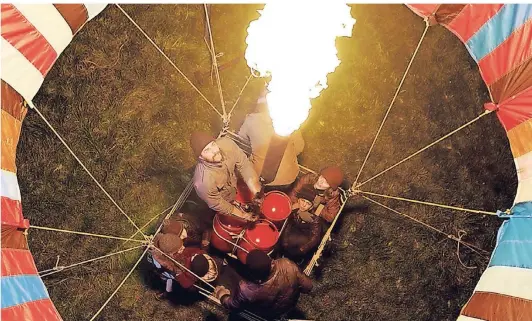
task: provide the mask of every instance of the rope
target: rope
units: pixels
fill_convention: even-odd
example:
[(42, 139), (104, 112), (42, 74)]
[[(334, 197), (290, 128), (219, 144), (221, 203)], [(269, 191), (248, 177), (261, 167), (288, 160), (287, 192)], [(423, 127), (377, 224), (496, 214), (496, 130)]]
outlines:
[(210, 48), (212, 59), (213, 65), (215, 70), (215, 74), (217, 81), (217, 85), (220, 97), (223, 114), (224, 119), (227, 114), (226, 115), (225, 105), (222, 88), (221, 83), (218, 66), (217, 59), (215, 52), (215, 50), (210, 23), (209, 15), (208, 11), (207, 6), (208, 5), (204, 4), (205, 13), (206, 17), (206, 21), (209, 33), (210, 43)]
[(32, 101), (27, 101), (28, 105), (33, 109), (34, 109), (47, 125), (59, 139), (71, 154), (98, 186), (117, 208), (129, 221), (144, 237), (144, 235), (137, 225), (135, 223), (125, 212), (99, 182), (91, 173), (83, 163), (72, 150), (61, 136), (33, 103)]
[[(460, 264), (464, 267), (468, 269), (475, 269), (478, 267), (474, 266), (468, 266), (463, 263), (460, 257), (460, 242), (457, 242), (457, 247), (456, 254)], [(463, 237), (467, 234), (465, 230), (459, 230), (458, 233), (458, 237), (461, 242), (462, 237)]]
[(408, 215), (404, 214), (389, 207), (368, 197), (361, 195), (362, 197), (391, 211), (397, 214), (401, 215), (410, 219), (420, 224), (433, 231), (441, 234), (445, 236), (449, 239), (454, 240), (462, 244), (478, 254), (485, 255), (490, 253), (473, 245), (469, 243), (463, 241), (459, 238), (451, 234), (448, 234), (443, 231), (436, 228), (426, 223)]
[(479, 214), (496, 215), (498, 214), (495, 212), (491, 212), (480, 210), (476, 210), (458, 207), (440, 204), (429, 202), (422, 201), (410, 199), (399, 197), (392, 196), (380, 194), (370, 192), (360, 191), (360, 190), (355, 192), (359, 193), (364, 194), (381, 197), (391, 199), (399, 200), (414, 203), (437, 207), (467, 212)]
[(491, 113), (491, 110), (485, 110), (484, 112), (472, 120), (463, 125), (449, 133), (432, 143), (426, 146), (409, 156), (400, 161), (370, 178), (363, 182), (358, 184), (356, 187), (354, 186), (351, 188), (358, 188), (364, 185), (374, 179), (380, 176), (386, 172), (401, 164), (429, 148), (449, 137), (459, 131), (463, 129), (477, 121), (483, 117)]
[(347, 202), (347, 197), (342, 203), (342, 204), (338, 212), (330, 226), (327, 231), (323, 237), (321, 242), (318, 248), (310, 261), (304, 271), (304, 273), (308, 276), (309, 276), (321, 255), (326, 244), (329, 240), (333, 229), (338, 219), (339, 218), (344, 207)]
[[(193, 179), (191, 179), (188, 183), (184, 190), (181, 194), (169, 213), (165, 216), (165, 219), (167, 219), (171, 217), (176, 210), (182, 206), (188, 197), (193, 187)], [(157, 229), (153, 236), (154, 237), (161, 231), (164, 221), (164, 220), (163, 220)]]
[(253, 77), (254, 76), (250, 74), (250, 75), (247, 79), (238, 96), (237, 99), (233, 105), (228, 115), (229, 117), (231, 116), (233, 111), (237, 105), (245, 89), (250, 81)]
[(180, 263), (169, 255), (165, 253), (161, 250), (153, 245), (151, 245), (149, 246), (155, 249), (168, 258), (172, 261), (182, 269), (188, 272), (201, 281), (213, 290), (216, 288), (200, 277), (189, 269), (184, 266), (184, 265)]
[(175, 64), (157, 45), (144, 31), (122, 8), (119, 4), (115, 4), (119, 9), (137, 28), (148, 40), (166, 59), (179, 73), (179, 74), (185, 78), (185, 79), (212, 108), (221, 118), (223, 116), (214, 106), (201, 92), (186, 76)]
[[(245, 253), (249, 253), (249, 251), (244, 248), (240, 246), (236, 243), (223, 237), (224, 236), (220, 235), (216, 229), (213, 229), (213, 232), (220, 238), (230, 244), (233, 245), (233, 255), (237, 248), (245, 252)], [(235, 238), (238, 240), (236, 242), (242, 238), (245, 231), (246, 230), (242, 230)], [(228, 231), (224, 229), (226, 232), (230, 232)]]
[[(147, 227), (150, 223), (173, 207), (175, 205), (170, 205), (169, 207), (164, 210), (153, 217), (147, 222), (142, 226), (139, 228), (142, 230)], [(138, 231), (136, 232), (129, 237), (132, 238), (138, 234)], [(123, 243), (122, 246), (126, 244), (127, 242), (127, 241)]]
[(120, 251), (112, 253), (102, 256), (77, 263), (66, 266), (57, 266), (57, 264), (54, 268), (41, 271), (37, 272), (41, 275), (42, 273), (41, 278), (47, 276), (75, 267), (81, 265), (86, 264), (102, 259), (116, 255), (131, 251), (142, 247), (145, 245), (141, 245), (135, 247)]
[(407, 67), (404, 73), (400, 83), (391, 102), (383, 119), (368, 152), (354, 182), (353, 186), (357, 186), (356, 185), (366, 163), (370, 155), (378, 137), (382, 129), (387, 118), (404, 82), (411, 66), (415, 58), (424, 39), (430, 25), (427, 23), (424, 31), (413, 54)]
[(146, 247), (146, 248), (141, 255), (134, 265), (130, 270), (126, 276), (115, 290), (102, 306), (95, 314), (90, 320), (91, 321), (95, 320), (96, 318), (116, 294), (126, 281), (135, 269), (139, 264), (146, 253), (150, 247)]
[(298, 166), (308, 172), (315, 174), (317, 174), (317, 172), (313, 170), (302, 165), (300, 165)]
[(103, 238), (121, 240), (132, 241), (140, 243), (145, 243), (146, 241), (145, 240), (131, 239), (120, 237), (119, 237), (108, 235), (97, 234), (84, 232), (74, 231), (62, 229), (38, 226), (34, 225), (30, 225), (30, 228), (34, 228), (35, 229), (51, 231), (67, 233), (81, 235)]

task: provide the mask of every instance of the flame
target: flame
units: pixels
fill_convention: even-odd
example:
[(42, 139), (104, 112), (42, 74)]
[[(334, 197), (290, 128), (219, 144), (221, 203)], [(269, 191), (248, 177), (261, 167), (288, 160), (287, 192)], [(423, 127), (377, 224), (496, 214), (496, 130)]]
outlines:
[(272, 77), (268, 87), (269, 92), (266, 97), (275, 132), (280, 135), (287, 136), (299, 128), (308, 116), (311, 106), (310, 99), (318, 97), (323, 89), (327, 88), (327, 74), (333, 72), (340, 63), (335, 44), (336, 38), (341, 36), (350, 37), (356, 20), (351, 17), (349, 5), (326, 1), (301, 3), (288, 1), (280, 1), (266, 4), (263, 10), (259, 10), (260, 15), (259, 19), (251, 22), (248, 28), (247, 45), (245, 56), (248, 66), (261, 77)]

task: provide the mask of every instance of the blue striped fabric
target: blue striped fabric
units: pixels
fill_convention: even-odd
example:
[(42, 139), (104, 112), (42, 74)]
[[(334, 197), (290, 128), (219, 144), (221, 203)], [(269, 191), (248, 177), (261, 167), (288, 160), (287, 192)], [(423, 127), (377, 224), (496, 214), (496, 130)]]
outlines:
[(512, 214), (510, 215), (508, 220), (504, 222), (499, 231), (497, 240), (497, 244), (490, 261), (489, 266), (506, 266), (532, 269), (532, 202), (517, 203), (512, 210)]
[(478, 62), (501, 44), (516, 30), (529, 20), (532, 19), (532, 4), (505, 4), (499, 11), (499, 12), (488, 21), (478, 30), (476, 34), (469, 39), (466, 44), (473, 58)]
[(49, 298), (48, 293), (41, 279), (38, 275), (18, 275), (14, 276), (2, 277), (0, 281), (1, 291), (1, 309), (6, 308), (37, 300)]

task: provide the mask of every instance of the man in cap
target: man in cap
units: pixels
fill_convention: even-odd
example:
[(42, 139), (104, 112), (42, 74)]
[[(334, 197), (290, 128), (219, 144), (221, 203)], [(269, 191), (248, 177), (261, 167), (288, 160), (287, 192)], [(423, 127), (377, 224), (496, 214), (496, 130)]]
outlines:
[(177, 281), (183, 289), (194, 290), (193, 285), (197, 282), (199, 277), (208, 282), (212, 282), (217, 277), (218, 267), (215, 261), (202, 249), (191, 247), (184, 247), (181, 237), (182, 230), (177, 229), (177, 224), (174, 224), (171, 230), (166, 233), (160, 232), (153, 240), (153, 245), (150, 249), (148, 259), (156, 268), (159, 275), (166, 283), (166, 291), (158, 295), (158, 298), (162, 298), (172, 291), (173, 280)]
[(319, 217), (315, 215), (314, 210), (316, 209), (314, 203), (317, 193), (312, 185), (306, 185), (297, 193), (298, 202), (292, 205), (294, 210), (288, 222), (282, 235), (282, 246), (287, 256), (294, 260), (299, 260), (316, 247), (321, 238), (322, 226)]
[(209, 134), (204, 132), (194, 132), (191, 137), (190, 142), (194, 155), (198, 160), (194, 175), (194, 187), (199, 197), (204, 200), (211, 209), (224, 215), (233, 215), (251, 221), (256, 220), (255, 216), (242, 210), (233, 204), (235, 200), (237, 189), (237, 171), (241, 176), (252, 194), (257, 198), (261, 191), (261, 185), (259, 179), (246, 155), (230, 138), (224, 137), (216, 139)]
[(305, 185), (312, 185), (318, 195), (314, 202), (316, 208), (315, 213), (328, 222), (332, 222), (338, 213), (341, 206), (339, 186), (342, 184), (344, 177), (343, 171), (338, 167), (334, 166), (330, 166), (323, 169), (319, 174), (309, 173), (302, 176), (297, 182), (289, 195), (293, 203), (297, 203), (298, 199), (297, 195)]
[(265, 318), (274, 318), (286, 313), (296, 305), (301, 292), (305, 293), (309, 293), (313, 287), (311, 279), (300, 271), (297, 265), (288, 259), (284, 258), (273, 260), (265, 253), (259, 250), (251, 250), (248, 255), (246, 264), (252, 275), (253, 281), (240, 281), (239, 285), (235, 291), (231, 291), (222, 286), (217, 286), (214, 293), (224, 307), (233, 310), (245, 309), (256, 313)]
[(284, 191), (288, 192), (292, 184), (296, 179), (299, 173), (299, 166), (297, 156), (303, 151), (305, 143), (299, 129), (287, 137), (279, 136), (274, 130), (273, 122), (270, 116), (266, 99), (267, 90), (264, 90), (257, 101), (256, 107), (254, 111), (246, 116), (244, 122), (240, 128), (238, 135), (251, 145), (251, 155), (250, 159), (255, 169), (256, 173), (264, 179), (266, 188)]

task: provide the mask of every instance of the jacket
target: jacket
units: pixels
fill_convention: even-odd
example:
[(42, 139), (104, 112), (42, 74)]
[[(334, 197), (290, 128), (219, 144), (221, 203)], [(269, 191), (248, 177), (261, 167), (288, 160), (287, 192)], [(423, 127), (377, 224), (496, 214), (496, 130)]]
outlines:
[(269, 279), (261, 284), (247, 281), (240, 281), (237, 290), (228, 295), (223, 296), (220, 301), (224, 307), (231, 309), (238, 309), (243, 308), (256, 311), (260, 311), (260, 315), (269, 314), (266, 316), (277, 316), (287, 312), (296, 305), (301, 292), (306, 293), (310, 292), (313, 286), (312, 281), (309, 277), (301, 272), (296, 264), (285, 258), (273, 260), (273, 264)]
[(236, 170), (240, 173), (250, 190), (258, 192), (260, 189), (260, 185), (258, 177), (254, 170), (252, 165), (244, 153), (230, 138), (223, 137), (216, 140), (216, 143), (219, 147), (223, 156), (223, 161), (219, 164), (213, 164), (200, 159), (195, 169), (193, 180), (194, 180), (194, 187), (198, 196), (206, 202), (211, 209), (222, 214), (229, 215), (232, 213), (234, 205), (230, 203), (236, 199), (237, 175)]
[[(326, 221), (330, 223), (333, 221), (341, 207), (340, 193), (339, 189), (334, 190), (330, 188), (324, 191), (316, 190), (319, 196), (317, 196), (315, 202), (325, 205), (319, 214), (320, 218), (321, 217)], [(299, 179), (293, 188), (288, 195), (293, 203), (297, 203), (297, 194), (305, 185), (310, 184), (314, 185), (317, 181), (320, 175), (312, 173), (308, 173), (299, 178)]]
[(307, 253), (318, 244), (321, 239), (322, 229), (322, 224), (320, 221), (319, 217), (315, 216), (315, 219), (311, 222), (304, 222), (297, 217), (297, 211), (292, 214), (283, 232), (282, 241), (283, 248), (291, 250), (288, 251), (296, 255), (303, 255)]
[[(251, 161), (256, 172), (260, 176), (263, 171), (264, 165), (270, 142), (275, 133), (271, 118), (267, 111), (257, 113), (252, 113), (246, 116), (245, 120), (237, 134), (250, 143), (252, 152)], [(274, 180), (266, 185), (270, 186), (287, 185), (293, 183), (298, 176), (299, 170), (297, 156), (304, 150), (304, 141), (300, 131), (298, 130), (291, 135), (278, 169)]]
[[(157, 250), (153, 250), (151, 253), (154, 259), (156, 259), (163, 268), (165, 270), (169, 272), (175, 276), (174, 279), (179, 283), (182, 288), (186, 289), (190, 289), (196, 283), (197, 279), (195, 276), (183, 269), (170, 259), (161, 253)], [(196, 254), (205, 254), (206, 252), (198, 248), (189, 247), (184, 249), (181, 253), (173, 253), (169, 254), (174, 260), (178, 262), (184, 266), (190, 270), (192, 257)]]

